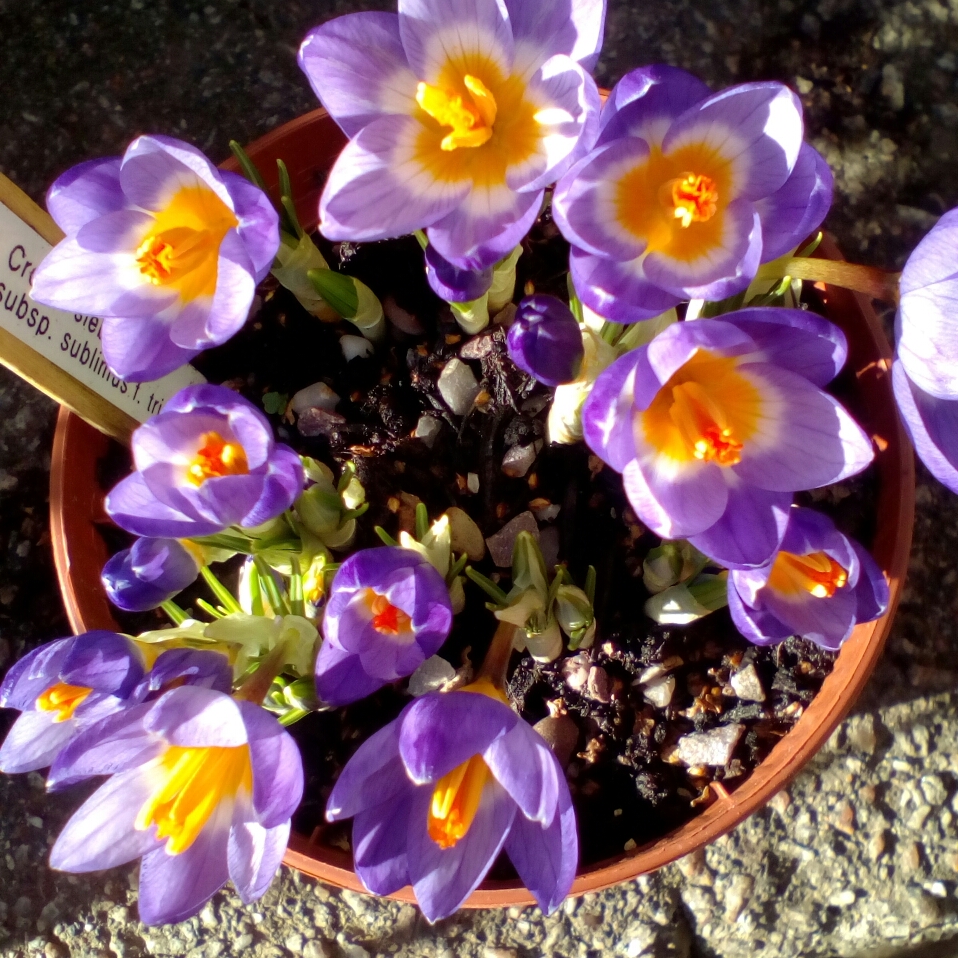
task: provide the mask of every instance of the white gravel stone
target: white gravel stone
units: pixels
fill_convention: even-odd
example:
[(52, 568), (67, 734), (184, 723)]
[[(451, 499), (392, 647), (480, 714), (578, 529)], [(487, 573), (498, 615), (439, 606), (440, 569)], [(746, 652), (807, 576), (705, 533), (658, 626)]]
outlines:
[(445, 514), (449, 522), (452, 551), (456, 553), (465, 552), (469, 559), (474, 562), (480, 560), (484, 557), (486, 550), (485, 542), (478, 526), (468, 513), (459, 507), (454, 506), (448, 509)]
[(731, 674), (730, 683), (738, 698), (744, 701), (763, 702), (766, 697), (765, 691), (754, 665), (750, 664)]
[(642, 690), (646, 700), (656, 708), (662, 709), (668, 706), (672, 699), (676, 685), (675, 678), (670, 675), (665, 675), (654, 680), (644, 686)]
[(738, 724), (726, 725), (705, 732), (688, 734), (679, 739), (676, 754), (680, 761), (689, 766), (698, 765), (708, 765), (718, 767), (726, 765), (730, 760), (735, 747), (744, 730), (744, 726)]
[(529, 511), (525, 511), (512, 519), (496, 533), (486, 539), (486, 544), (493, 562), (497, 567), (506, 568), (511, 567), (513, 548), (516, 539), (519, 533), (525, 531), (530, 532), (538, 542), (539, 530), (534, 515)]
[(414, 435), (422, 440), (427, 447), (431, 449), (434, 445), (437, 438), (442, 429), (442, 424), (438, 417), (424, 413), (420, 418), (417, 423)]
[(535, 461), (542, 441), (522, 446), (516, 445), (508, 449), (503, 457), (501, 469), (504, 474), (512, 478), (520, 478), (525, 476)]
[(345, 359), (347, 363), (357, 358), (367, 358), (373, 355), (374, 351), (374, 347), (372, 343), (363, 337), (349, 334), (351, 335), (345, 335), (340, 338), (340, 345)]
[(296, 392), (290, 401), (291, 410), (298, 415), (309, 408), (319, 408), (329, 411), (333, 411), (340, 401), (340, 397), (325, 382), (317, 382)]
[(459, 359), (453, 358), (445, 366), (440, 374), (437, 384), (440, 395), (455, 415), (464, 416), (472, 409), (474, 402), (480, 391), (480, 387), (470, 367)]

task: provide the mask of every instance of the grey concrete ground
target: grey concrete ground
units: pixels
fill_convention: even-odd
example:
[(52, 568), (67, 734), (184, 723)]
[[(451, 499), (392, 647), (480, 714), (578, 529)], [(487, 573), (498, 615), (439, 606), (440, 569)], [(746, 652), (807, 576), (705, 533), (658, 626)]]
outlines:
[[(686, 958), (887, 958), (947, 958), (958, 951), (958, 502), (923, 476), (910, 580), (889, 648), (855, 713), (786, 794), (705, 852), (631, 885), (566, 904), (549, 920), (536, 912), (465, 912), (430, 928), (412, 908), (331, 890), (285, 870), (263, 901), (249, 908), (224, 891), (196, 918), (177, 927), (149, 930), (135, 921), (135, 868), (79, 878), (50, 873), (44, 862), (49, 844), (78, 799), (75, 794), (49, 799), (38, 776), (0, 779), (0, 956), (134, 958), (149, 955), (365, 958), (374, 955), (488, 958), (613, 955)], [(632, 66), (662, 60), (695, 70), (713, 85), (770, 77), (791, 83), (803, 96), (809, 135), (835, 169), (839, 195), (829, 223), (851, 259), (897, 267), (940, 213), (958, 202), (958, 0), (610, 0), (606, 45), (597, 73), (609, 85)], [(226, 155), (228, 139), (250, 140), (315, 105), (293, 57), (306, 28), (332, 15), (379, 4), (330, 0), (0, 0), (0, 169), (39, 200), (54, 175), (81, 159), (118, 152), (139, 132), (162, 132), (189, 139), (218, 159)], [(66, 632), (52, 571), (46, 501), (54, 406), (0, 369), (0, 667), (33, 645)]]

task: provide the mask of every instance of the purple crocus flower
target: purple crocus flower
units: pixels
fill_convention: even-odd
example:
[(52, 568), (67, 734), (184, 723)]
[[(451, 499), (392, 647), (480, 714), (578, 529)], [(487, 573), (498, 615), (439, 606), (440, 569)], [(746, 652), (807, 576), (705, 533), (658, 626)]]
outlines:
[(296, 744), (275, 718), (259, 706), (210, 689), (186, 686), (171, 690), (152, 703), (100, 724), (98, 736), (89, 736), (59, 773), (67, 779), (107, 774), (111, 776), (72, 816), (51, 850), (51, 866), (64, 871), (82, 873), (113, 867), (142, 857), (139, 882), (139, 914), (145, 924), (177, 922), (194, 915), (230, 879), (244, 902), (261, 898), (276, 873), (287, 844), (291, 816), (301, 800), (303, 785), (302, 761)]
[(623, 323), (652, 318), (685, 299), (719, 300), (745, 290), (761, 264), (787, 253), (822, 221), (831, 203), (833, 179), (822, 157), (803, 141), (802, 104), (788, 88), (773, 82), (747, 83), (713, 95), (701, 81), (679, 69), (656, 65), (632, 71), (617, 84), (603, 108), (596, 148), (563, 177), (556, 187), (552, 206), (556, 223), (572, 245), (570, 268), (575, 286), (584, 303), (607, 319)]
[(567, 305), (554, 296), (539, 294), (524, 299), (520, 302), (515, 319), (508, 332), (507, 345), (510, 357), (517, 366), (539, 381), (552, 387), (573, 381), (578, 374), (584, 355), (584, 347), (578, 323)]
[(424, 227), (438, 255), (463, 270), (484, 270), (511, 251), (534, 223), (541, 207), (544, 187), (557, 179), (592, 142), (598, 117), (599, 93), (587, 71), (595, 63), (604, 30), (605, 0), (473, 0), (463, 4), (438, 0), (399, 0), (398, 13), (364, 12), (345, 15), (317, 27), (305, 38), (298, 59), (316, 94), (350, 140), (331, 170), (320, 203), (320, 229), (329, 239), (366, 241), (396, 237)]
[(161, 136), (141, 136), (132, 142), (123, 156), (89, 161), (71, 169), (54, 182), (47, 195), (47, 208), (66, 236), (37, 268), (31, 293), (37, 301), (66, 310), (105, 317), (101, 341), (105, 359), (115, 374), (131, 382), (157, 379), (183, 365), (202, 350), (227, 340), (245, 324), (257, 283), (267, 275), (279, 245), (278, 217), (266, 195), (240, 175), (218, 171), (201, 152), (183, 141)]
[(198, 559), (180, 540), (167, 538), (140, 538), (131, 547), (113, 555), (102, 569), (101, 580), (108, 597), (116, 606), (127, 611), (143, 611), (156, 608), (190, 585), (199, 573)]
[(792, 507), (782, 545), (769, 562), (755, 569), (730, 571), (728, 582), (728, 602), (733, 621), (744, 637), (758, 645), (775, 644), (793, 635), (799, 635), (827, 649), (837, 650), (848, 637), (856, 624), (878, 618), (887, 609), (889, 597), (888, 583), (874, 560), (862, 546), (837, 530), (829, 518), (810, 509)]
[(408, 705), (400, 716), (365, 742), (345, 766), (328, 800), (326, 814), (330, 822), (354, 817), (352, 842), (356, 872), (369, 891), (385, 896), (410, 883), (425, 917), (432, 922), (454, 913), (479, 884), (504, 847), (520, 877), (546, 914), (554, 911), (570, 889), (577, 865), (578, 846), (574, 811), (564, 773), (545, 741), (508, 706), (504, 697), (485, 679), (457, 692), (427, 694)]
[(0, 750), (0, 771), (11, 773), (31, 771), (49, 766), (57, 755), (80, 730), (125, 707), (143, 676), (142, 658), (131, 640), (117, 633), (96, 630), (47, 643), (29, 653), (11, 667), (0, 686), (0, 706), (17, 709), (22, 713), (13, 725)]
[(252, 528), (286, 511), (301, 492), (305, 480), (302, 462), (291, 448), (275, 442), (268, 420), (251, 403), (227, 388), (205, 384), (187, 387), (173, 396), (160, 413), (134, 431), (131, 443), (136, 471), (116, 485), (106, 497), (106, 510), (117, 524), (133, 534), (150, 537), (191, 537), (217, 533), (234, 524)]
[(752, 307), (716, 319), (672, 324), (648, 344), (624, 355), (600, 374), (582, 412), (585, 441), (600, 458), (623, 474), (625, 490), (641, 521), (662, 538), (685, 538), (718, 563), (732, 568), (762, 565), (769, 560), (785, 533), (793, 492), (827, 485), (862, 471), (873, 459), (872, 443), (843, 407), (820, 389), (839, 371), (846, 357), (845, 336), (828, 321), (801, 310)]
[(323, 620), (324, 640), (316, 660), (315, 680), (317, 696), (329, 705), (342, 706), (366, 696), (389, 682), (410, 675), (425, 660), (437, 652), (448, 635), (454, 614), (444, 579), (428, 561), (412, 550), (392, 546), (358, 551), (345, 560), (333, 579)]
[(920, 458), (935, 477), (953, 492), (958, 492), (958, 208), (945, 214), (919, 244), (906, 262), (900, 281), (900, 306), (897, 318), (898, 341), (892, 379), (896, 399), (904, 422)]
[(425, 262), (427, 281), (436, 295), (446, 302), (471, 302), (479, 298), (491, 288), (493, 277), (493, 265), (477, 271), (461, 269), (444, 259), (430, 244), (425, 250)]

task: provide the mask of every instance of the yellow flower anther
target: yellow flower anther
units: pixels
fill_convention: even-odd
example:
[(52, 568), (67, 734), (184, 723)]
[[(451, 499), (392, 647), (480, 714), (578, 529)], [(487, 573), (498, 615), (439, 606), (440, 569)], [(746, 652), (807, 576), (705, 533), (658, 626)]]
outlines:
[(433, 792), (427, 820), (427, 828), (430, 838), (443, 849), (452, 847), (467, 833), (473, 821), (481, 800), (483, 789), (490, 777), (489, 769), (480, 755), (475, 755), (458, 766), (437, 782)]
[(422, 82), (417, 85), (416, 100), (420, 107), (441, 125), (451, 127), (451, 131), (441, 141), (441, 150), (452, 151), (461, 147), (471, 148), (481, 146), (491, 138), (493, 125), (497, 114), (497, 106), (494, 96), (479, 78), (467, 74), (462, 80), (469, 94), (465, 96)]
[(217, 432), (209, 432), (202, 436), (202, 445), (187, 467), (187, 479), (192, 485), (200, 486), (209, 478), (231, 475), (243, 475), (249, 473), (248, 462), (243, 448), (240, 444), (227, 442)]
[(671, 419), (685, 438), (692, 450), (694, 458), (705, 462), (714, 461), (723, 466), (734, 465), (741, 461), (742, 443), (736, 439), (720, 404), (712, 399), (700, 383), (691, 381), (675, 385), (672, 389), (673, 401), (669, 411)]
[(838, 562), (823, 552), (800, 555), (783, 551), (778, 553), (768, 578), (768, 585), (777, 591), (788, 594), (806, 593), (818, 598), (829, 598), (848, 583), (848, 573)]
[(716, 213), (718, 204), (718, 193), (714, 181), (707, 176), (688, 173), (668, 183), (669, 200), (674, 209), (674, 217), (679, 220), (682, 227), (687, 228), (693, 222), (706, 222)]
[(167, 839), (166, 850), (169, 854), (179, 854), (190, 847), (216, 809), (223, 801), (233, 802), (240, 791), (252, 794), (252, 771), (248, 744), (237, 747), (186, 747), (170, 746), (162, 756), (155, 760), (157, 785), (139, 811), (133, 827), (142, 832), (155, 824), (157, 840)]
[(92, 692), (92, 688), (71, 685), (64, 683), (57, 683), (44, 691), (36, 700), (36, 706), (38, 710), (48, 712), (55, 712), (54, 722), (62, 722), (72, 718), (75, 710), (88, 696)]

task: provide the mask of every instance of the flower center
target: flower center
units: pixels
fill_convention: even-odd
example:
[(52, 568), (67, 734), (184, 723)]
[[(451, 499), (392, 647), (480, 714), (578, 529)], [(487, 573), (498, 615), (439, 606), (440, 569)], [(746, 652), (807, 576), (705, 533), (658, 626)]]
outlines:
[(368, 588), (366, 600), (372, 613), (372, 624), (375, 629), (382, 634), (395, 636), (401, 633), (407, 633), (411, 630), (412, 624), (410, 616), (389, 602), (387, 597)]
[(240, 791), (252, 792), (252, 771), (248, 745), (236, 747), (186, 747), (170, 746), (154, 764), (157, 775), (157, 784), (149, 798), (142, 805), (135, 821), (135, 829), (143, 831), (155, 824), (157, 839), (168, 839), (165, 850), (170, 854), (179, 854), (191, 846), (212, 814), (223, 801), (233, 801)]
[(714, 180), (707, 176), (689, 173), (669, 181), (662, 188), (663, 198), (667, 207), (672, 207), (675, 220), (679, 220), (682, 227), (686, 228), (693, 222), (706, 222), (717, 212), (718, 192)]
[(801, 555), (782, 551), (778, 553), (774, 562), (767, 582), (769, 586), (779, 592), (790, 594), (806, 593), (818, 598), (829, 598), (848, 583), (848, 573), (842, 566), (824, 552), (819, 552)]
[(637, 416), (637, 424), (644, 434), (644, 439), (660, 452), (676, 460), (711, 462), (723, 467), (740, 463), (745, 442), (756, 429), (760, 408), (760, 397), (754, 386), (736, 370), (736, 359), (717, 355), (700, 348), (661, 388), (647, 410)]
[(44, 691), (36, 700), (37, 709), (46, 712), (55, 712), (54, 722), (61, 722), (71, 719), (76, 709), (86, 698), (92, 692), (92, 688), (72, 685), (64, 683), (57, 683)]
[(473, 821), (481, 799), (483, 789), (491, 774), (481, 755), (475, 755), (455, 768), (435, 784), (427, 820), (427, 827), (430, 838), (443, 849), (452, 847), (467, 833)]
[(187, 471), (188, 482), (200, 487), (207, 479), (233, 475), (244, 475), (249, 473), (248, 462), (243, 448), (240, 444), (227, 442), (216, 432), (204, 433), (201, 439), (201, 447), (189, 464)]
[(441, 145), (442, 151), (452, 151), (462, 147), (477, 147), (486, 143), (491, 137), (497, 113), (497, 105), (494, 96), (481, 80), (467, 73), (463, 78), (463, 84), (468, 92), (466, 96), (422, 82), (417, 85), (416, 100), (420, 107), (442, 126), (450, 127), (452, 131), (443, 138)]

